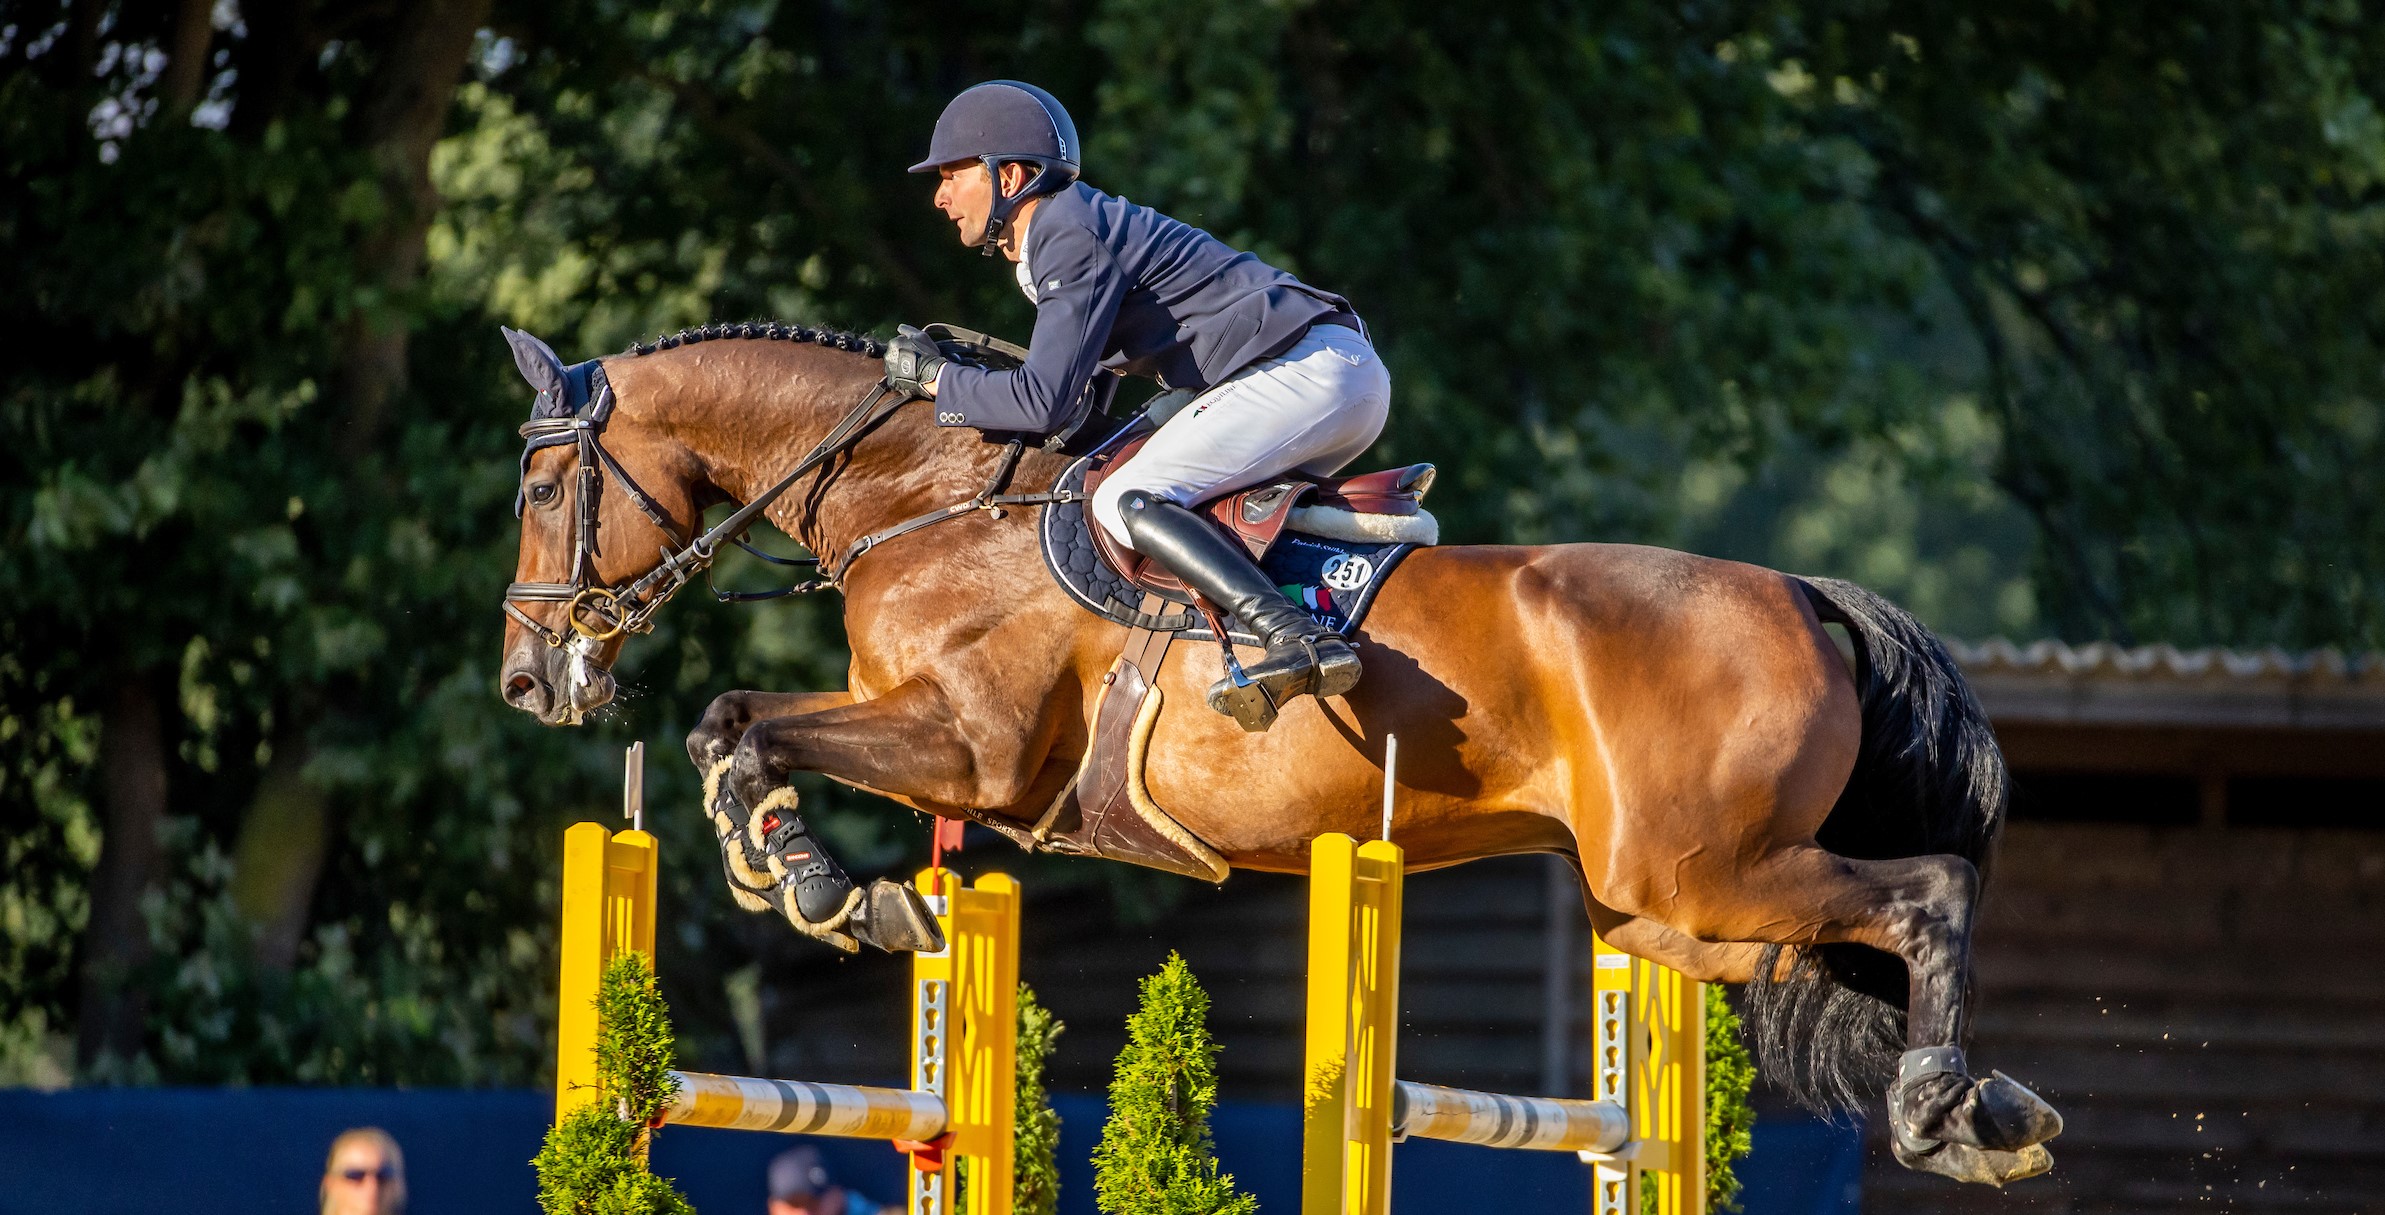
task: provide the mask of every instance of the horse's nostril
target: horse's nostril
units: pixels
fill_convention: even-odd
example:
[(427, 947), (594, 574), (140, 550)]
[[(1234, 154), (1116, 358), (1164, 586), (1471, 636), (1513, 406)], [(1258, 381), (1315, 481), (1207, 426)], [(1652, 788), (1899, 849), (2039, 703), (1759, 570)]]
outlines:
[(539, 686), (536, 678), (528, 671), (518, 670), (509, 674), (504, 684), (504, 696), (510, 702), (518, 705), (532, 696)]

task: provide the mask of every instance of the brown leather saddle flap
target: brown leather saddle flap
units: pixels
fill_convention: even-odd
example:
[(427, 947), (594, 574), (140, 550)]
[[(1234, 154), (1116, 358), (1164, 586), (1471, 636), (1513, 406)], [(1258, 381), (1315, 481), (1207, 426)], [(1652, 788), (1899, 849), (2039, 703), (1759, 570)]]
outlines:
[(1143, 763), (1164, 697), (1154, 683), (1169, 651), (1172, 634), (1135, 629), (1106, 677), (1096, 707), (1087, 752), (1076, 775), (1031, 833), (1034, 846), (1065, 854), (1101, 856), (1215, 882), (1223, 881), (1231, 870), (1226, 860), (1152, 801), (1143, 783)]
[[(1296, 473), (1214, 499), (1197, 509), (1244, 543), (1254, 561), (1263, 558), (1289, 524), (1295, 507), (1306, 501), (1359, 513), (1415, 516), (1437, 472), (1432, 464), (1418, 464), (1346, 477), (1318, 478)], [(1116, 541), (1099, 523), (1089, 519), (1087, 528), (1103, 561), (1140, 590), (1163, 594), (1182, 602), (1189, 592), (1171, 573)], [(1130, 441), (1085, 474), (1083, 492), (1091, 495), (1110, 473), (1138, 453), (1151, 436), (1146, 435)]]

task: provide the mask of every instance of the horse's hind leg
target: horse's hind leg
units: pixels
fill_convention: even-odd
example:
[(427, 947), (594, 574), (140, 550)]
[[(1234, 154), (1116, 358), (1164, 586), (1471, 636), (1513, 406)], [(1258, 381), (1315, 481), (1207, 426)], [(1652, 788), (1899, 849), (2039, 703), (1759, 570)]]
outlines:
[(2044, 1171), (2051, 1159), (2038, 1145), (2061, 1130), (2059, 1114), (2028, 1090), (2001, 1075), (1977, 1081), (1965, 1073), (1962, 1052), (1970, 972), (1970, 943), (1980, 877), (1969, 861), (1948, 854), (1885, 860), (1850, 860), (1809, 844), (1781, 849), (1744, 869), (1698, 866), (1701, 872), (1680, 874), (1681, 890), (1661, 908), (1625, 908), (1658, 918), (1697, 940), (1755, 942), (1800, 947), (1843, 942), (1868, 946), (1903, 959), (1908, 971), (1907, 1049), (1888, 1097), (1897, 1157), (1909, 1166), (1966, 1180), (2000, 1183)]
[(1756, 943), (1700, 941), (1656, 920), (1622, 914), (1585, 895), (1585, 899), (1593, 929), (1605, 943), (1632, 956), (1661, 965), (1699, 982), (1746, 983), (1753, 977), (1768, 947)]

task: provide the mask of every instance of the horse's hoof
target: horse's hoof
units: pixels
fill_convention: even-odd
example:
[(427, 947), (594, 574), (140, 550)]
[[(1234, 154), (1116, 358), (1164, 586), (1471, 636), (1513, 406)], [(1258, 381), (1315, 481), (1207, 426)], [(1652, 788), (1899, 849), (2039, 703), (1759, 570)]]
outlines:
[(1899, 1163), (1910, 1169), (1944, 1176), (1960, 1182), (1985, 1184), (1996, 1187), (2046, 1173), (2053, 1167), (2050, 1151), (2041, 1145), (2032, 1145), (2013, 1151), (1985, 1149), (1952, 1142), (1938, 1143), (1919, 1153), (1907, 1148), (1901, 1137), (1891, 1136), (1892, 1152)]
[(1973, 1095), (1978, 1113), (1980, 1147), (1991, 1150), (2016, 1151), (2047, 1141), (2063, 1132), (2065, 1122), (2057, 1110), (2029, 1089), (2000, 1071), (1994, 1071), (1988, 1079), (1979, 1081)]
[(1905, 1140), (1916, 1142), (1943, 1142), (1991, 1151), (2010, 1152), (2054, 1138), (2064, 1128), (2060, 1113), (2033, 1092), (1999, 1071), (1980, 1081), (1958, 1071), (1944, 1071), (1899, 1084), (1891, 1095), (1891, 1115)]
[(858, 953), (860, 925), (867, 899), (865, 890), (848, 887), (843, 903), (826, 917), (818, 920), (807, 919), (784, 883), (773, 891), (774, 905), (793, 928), (801, 934), (829, 945), (846, 954)]
[(881, 878), (872, 884), (846, 927), (861, 941), (888, 952), (941, 952), (946, 946), (941, 927), (918, 891), (909, 886)]

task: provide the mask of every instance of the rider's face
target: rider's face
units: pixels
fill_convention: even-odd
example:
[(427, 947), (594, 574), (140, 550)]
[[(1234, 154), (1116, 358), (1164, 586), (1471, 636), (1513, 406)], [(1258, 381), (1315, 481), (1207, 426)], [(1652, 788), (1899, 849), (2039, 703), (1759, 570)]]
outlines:
[[(965, 247), (982, 245), (993, 202), (993, 179), (982, 162), (968, 161), (941, 166), (934, 202), (955, 224), (960, 241)], [(1006, 163), (1001, 166), (1004, 196), (1015, 196), (1028, 183), (1028, 169), (1022, 164)], [(1023, 206), (1031, 211), (1037, 200), (1030, 200)], [(1026, 211), (1022, 209), (1018, 222), (1024, 223)]]
[(942, 166), (939, 170), (940, 179), (933, 202), (955, 224), (960, 242), (965, 246), (973, 247), (982, 243), (992, 204), (992, 181), (986, 168), (982, 162), (968, 161)]

